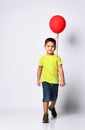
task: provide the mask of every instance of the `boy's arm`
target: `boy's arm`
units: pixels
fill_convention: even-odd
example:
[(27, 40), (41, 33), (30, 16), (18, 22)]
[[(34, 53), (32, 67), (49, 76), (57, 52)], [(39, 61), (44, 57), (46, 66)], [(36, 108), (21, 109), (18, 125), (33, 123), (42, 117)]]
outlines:
[(62, 85), (62, 88), (65, 84), (64, 72), (61, 64), (59, 65), (58, 66), (59, 79), (59, 83), (61, 87)]
[(43, 66), (39, 66), (37, 70), (37, 84), (39, 87), (41, 83), (40, 79), (41, 79), (42, 67)]

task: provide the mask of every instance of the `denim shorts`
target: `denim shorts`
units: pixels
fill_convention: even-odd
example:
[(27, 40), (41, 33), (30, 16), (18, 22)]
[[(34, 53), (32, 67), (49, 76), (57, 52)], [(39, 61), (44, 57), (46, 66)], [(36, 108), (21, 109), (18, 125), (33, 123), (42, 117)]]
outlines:
[(56, 84), (51, 84), (47, 82), (42, 82), (43, 94), (43, 101), (42, 99), (43, 102), (48, 101), (46, 102), (51, 101), (56, 101), (56, 100), (58, 96), (58, 86), (60, 85)]

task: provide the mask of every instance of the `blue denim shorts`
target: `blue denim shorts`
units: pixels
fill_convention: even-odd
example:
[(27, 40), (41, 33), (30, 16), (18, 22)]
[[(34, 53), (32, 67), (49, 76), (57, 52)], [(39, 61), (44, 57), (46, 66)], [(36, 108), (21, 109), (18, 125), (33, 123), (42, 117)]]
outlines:
[(43, 94), (43, 100), (41, 101), (45, 102), (46, 100), (46, 102), (51, 101), (56, 101), (56, 100), (58, 96), (58, 86), (60, 85), (56, 84), (51, 84), (47, 82), (42, 82)]

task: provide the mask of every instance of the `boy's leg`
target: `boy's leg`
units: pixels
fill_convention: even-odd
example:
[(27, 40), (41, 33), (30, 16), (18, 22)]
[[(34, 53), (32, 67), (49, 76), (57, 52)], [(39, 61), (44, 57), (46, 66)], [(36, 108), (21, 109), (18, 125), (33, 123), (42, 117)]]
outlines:
[(46, 123), (49, 121), (48, 118), (48, 109), (50, 97), (50, 84), (46, 82), (42, 82), (43, 92), (43, 109), (44, 113), (43, 118), (43, 122)]
[(58, 95), (58, 84), (52, 84), (51, 91), (51, 95), (52, 95), (51, 99), (51, 103), (49, 107), (49, 111), (50, 110), (53, 117), (56, 117), (57, 115), (57, 113), (55, 109), (55, 106)]
[(57, 117), (57, 113), (55, 109), (55, 107), (56, 101), (51, 101), (51, 103), (49, 107), (49, 111), (50, 110), (53, 117)]
[(51, 101), (50, 108), (54, 108), (56, 103), (56, 101)]
[(48, 110), (49, 102), (43, 102), (43, 108), (44, 112), (43, 119), (43, 123), (48, 123), (49, 119), (48, 118)]
[(43, 102), (43, 104), (44, 114), (49, 112), (48, 111), (49, 102)]

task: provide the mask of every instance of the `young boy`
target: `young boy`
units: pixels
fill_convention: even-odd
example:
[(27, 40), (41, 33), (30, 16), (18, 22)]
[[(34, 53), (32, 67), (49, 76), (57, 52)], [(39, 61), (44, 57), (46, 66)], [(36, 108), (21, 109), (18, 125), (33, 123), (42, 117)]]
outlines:
[[(56, 40), (52, 38), (47, 38), (45, 41), (45, 45), (44, 45), (46, 52), (46, 54), (40, 58), (39, 65), (37, 71), (37, 85), (40, 86), (42, 81), (43, 95), (43, 107), (44, 113), (43, 118), (43, 122), (46, 123), (49, 121), (48, 116), (48, 109), (50, 110), (53, 117), (57, 117), (57, 113), (55, 109), (55, 106), (58, 94), (58, 89), (59, 83), (62, 88), (65, 84), (64, 73), (62, 66), (62, 61), (60, 57), (54, 54), (54, 52), (56, 48)], [(49, 106), (49, 102), (51, 101), (51, 103)]]

